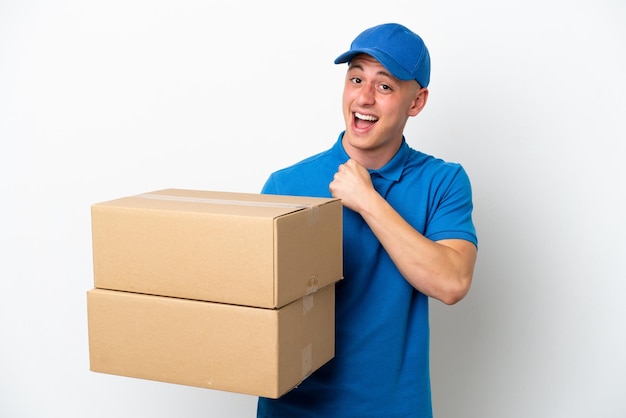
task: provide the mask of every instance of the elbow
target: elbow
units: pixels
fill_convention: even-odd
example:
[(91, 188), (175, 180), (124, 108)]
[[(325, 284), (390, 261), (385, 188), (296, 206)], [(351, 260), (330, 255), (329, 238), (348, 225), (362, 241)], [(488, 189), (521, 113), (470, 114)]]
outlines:
[(463, 277), (456, 280), (444, 289), (443, 288), (441, 294), (437, 297), (440, 301), (447, 305), (453, 305), (461, 301), (468, 294), (472, 279), (471, 275), (466, 277)]
[(450, 306), (455, 304), (459, 302), (464, 298), (467, 293), (455, 292), (457, 293), (450, 293), (445, 295), (440, 298), (438, 299), (445, 304)]
[(437, 294), (436, 298), (447, 305), (453, 305), (465, 298), (469, 291), (472, 281), (477, 252), (476, 246), (471, 242), (460, 240), (450, 240), (444, 245), (449, 250), (448, 253), (447, 263), (443, 264), (449, 268), (438, 270), (442, 273), (435, 277), (435, 286)]

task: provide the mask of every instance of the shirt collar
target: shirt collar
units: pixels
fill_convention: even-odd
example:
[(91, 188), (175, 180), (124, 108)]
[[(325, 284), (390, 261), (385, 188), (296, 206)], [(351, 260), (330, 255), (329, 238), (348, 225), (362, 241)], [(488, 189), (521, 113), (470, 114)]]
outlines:
[(345, 131), (344, 131), (339, 134), (339, 136), (332, 150), (333, 155), (337, 163), (337, 165), (342, 164), (351, 159), (343, 147), (342, 143), (342, 139)]
[(369, 170), (371, 174), (376, 173), (382, 177), (390, 181), (398, 181), (401, 177), (407, 160), (409, 156), (409, 147), (405, 140), (403, 136), (401, 145), (399, 149), (391, 160), (386, 164), (382, 167), (376, 170)]

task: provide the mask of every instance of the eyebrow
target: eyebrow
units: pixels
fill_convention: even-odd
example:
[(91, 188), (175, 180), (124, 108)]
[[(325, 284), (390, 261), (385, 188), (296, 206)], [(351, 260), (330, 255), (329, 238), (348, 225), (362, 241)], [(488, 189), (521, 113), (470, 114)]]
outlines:
[[(392, 74), (388, 72), (383, 70), (380, 70), (375, 74), (385, 76), (391, 79), (395, 79), (395, 78)], [(360, 70), (363, 71), (364, 71), (364, 69), (362, 65), (358, 64), (354, 64), (350, 63), (349, 66), (349, 70), (351, 70), (355, 68)]]

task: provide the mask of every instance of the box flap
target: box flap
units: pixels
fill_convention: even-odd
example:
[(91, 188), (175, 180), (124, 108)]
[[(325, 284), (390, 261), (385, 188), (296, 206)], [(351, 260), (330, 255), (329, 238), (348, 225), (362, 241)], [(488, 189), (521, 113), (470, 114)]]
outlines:
[(262, 195), (249, 193), (221, 192), (180, 189), (165, 189), (121, 198), (95, 204), (94, 206), (120, 206), (131, 209), (174, 210), (181, 212), (198, 213), (227, 214), (231, 216), (239, 216), (259, 218), (274, 218), (298, 211), (305, 210), (336, 199), (275, 195)]

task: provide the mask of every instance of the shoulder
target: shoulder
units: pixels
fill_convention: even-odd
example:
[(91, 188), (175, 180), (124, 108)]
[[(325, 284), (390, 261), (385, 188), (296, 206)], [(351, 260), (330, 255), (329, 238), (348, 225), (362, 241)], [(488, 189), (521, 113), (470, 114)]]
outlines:
[(405, 168), (406, 175), (418, 178), (424, 182), (439, 184), (457, 182), (465, 183), (469, 185), (469, 178), (463, 166), (459, 163), (445, 160), (414, 149), (410, 149), (409, 156)]
[(328, 158), (331, 150), (327, 150), (311, 156), (297, 162), (291, 165), (277, 170), (270, 175), (273, 176), (287, 176), (292, 175), (296, 173), (302, 173), (308, 171), (314, 171), (318, 169), (319, 165), (324, 164)]
[(427, 199), (424, 203), (425, 211), (424, 235), (434, 241), (449, 239), (459, 239), (471, 242), (477, 246), (476, 231), (472, 220), (473, 204), (471, 183), (466, 171), (460, 163), (448, 161), (416, 151), (412, 151), (408, 161), (406, 173), (407, 187), (413, 187), (419, 191), (416, 195), (416, 199)]
[(294, 164), (271, 173), (264, 186), (262, 192), (272, 194), (301, 195), (326, 197), (329, 196), (328, 184), (332, 181), (332, 177), (336, 171), (338, 166), (331, 154), (330, 150), (313, 155)]

